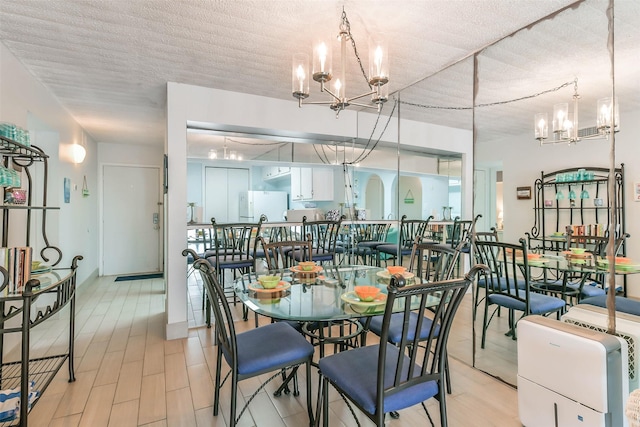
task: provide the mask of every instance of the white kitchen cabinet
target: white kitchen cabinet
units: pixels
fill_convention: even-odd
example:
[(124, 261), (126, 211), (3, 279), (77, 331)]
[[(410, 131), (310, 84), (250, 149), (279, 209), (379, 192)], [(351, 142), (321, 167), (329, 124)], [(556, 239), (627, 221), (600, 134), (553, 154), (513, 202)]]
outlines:
[(264, 181), (267, 181), (282, 178), (289, 176), (291, 167), (286, 166), (266, 166), (262, 168), (262, 177)]
[(333, 200), (333, 172), (331, 169), (317, 168), (303, 168), (291, 167), (291, 198), (295, 201), (328, 201)]
[(312, 173), (312, 200), (317, 201), (332, 201), (334, 198), (334, 172), (332, 169), (324, 168), (313, 168)]

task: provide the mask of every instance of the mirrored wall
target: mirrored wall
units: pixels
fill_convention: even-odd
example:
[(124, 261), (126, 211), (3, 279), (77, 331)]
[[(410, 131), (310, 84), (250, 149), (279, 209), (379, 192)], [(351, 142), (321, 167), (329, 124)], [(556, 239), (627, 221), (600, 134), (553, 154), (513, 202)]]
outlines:
[[(196, 206), (195, 222), (208, 222), (212, 216), (223, 222), (257, 220), (259, 213), (247, 214), (235, 208), (242, 193), (249, 191), (286, 193), (280, 209), (267, 216), (269, 221), (282, 221), (288, 219), (285, 211), (314, 209), (319, 216), (331, 211), (338, 211), (349, 219), (396, 220), (405, 215), (410, 218), (443, 218), (443, 207), (448, 207), (447, 215), (460, 216), (462, 207), (461, 157), (460, 153), (429, 150), (429, 141), (414, 141), (406, 146), (385, 141), (385, 137), (344, 141), (329, 141), (298, 137), (260, 136), (218, 131), (199, 124), (190, 128), (187, 137), (188, 201)], [(322, 176), (322, 181), (307, 195), (298, 183), (307, 179), (307, 174)], [(384, 117), (384, 108), (378, 122), (397, 121), (397, 107), (393, 117)], [(221, 212), (220, 200), (226, 196), (227, 212)], [(393, 111), (390, 104), (386, 110)], [(228, 179), (230, 173), (234, 178)]]
[[(516, 244), (534, 225), (533, 202), (526, 199), (518, 200), (515, 189), (519, 187), (532, 187), (541, 171), (550, 171), (566, 167), (584, 167), (582, 153), (588, 149), (607, 164), (609, 145), (605, 140), (599, 143), (585, 142), (568, 147), (566, 143), (542, 146), (534, 137), (534, 115), (546, 111), (552, 119), (554, 103), (569, 103), (573, 115), (573, 96), (577, 93), (579, 97), (579, 115), (578, 130), (596, 125), (596, 100), (611, 95), (610, 61), (607, 46), (608, 23), (606, 12), (608, 1), (589, 0), (541, 21), (483, 50), (477, 57), (477, 84), (475, 118), (476, 139), (475, 152), (475, 168), (484, 178), (483, 184), (489, 193), (503, 187), (504, 209), (500, 221), (504, 223), (503, 239)], [(484, 325), (485, 300), (479, 302), (475, 329), (474, 366), (515, 386), (517, 375), (517, 341), (507, 334), (509, 330), (507, 311), (495, 312), (493, 307), (488, 311), (489, 325)], [(545, 272), (542, 268), (531, 267), (530, 281), (542, 280)], [(486, 328), (486, 345), (481, 347), (482, 335)], [(554, 138), (550, 122), (548, 143)], [(531, 249), (535, 251), (535, 244), (531, 242)]]

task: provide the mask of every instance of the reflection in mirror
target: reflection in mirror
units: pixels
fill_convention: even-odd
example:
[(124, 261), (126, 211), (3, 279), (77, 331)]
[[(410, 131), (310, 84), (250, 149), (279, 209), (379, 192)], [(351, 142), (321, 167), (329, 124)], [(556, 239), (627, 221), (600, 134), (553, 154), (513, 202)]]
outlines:
[[(455, 206), (454, 212), (460, 212), (460, 156), (453, 153), (442, 154), (429, 152), (425, 147), (401, 148), (402, 160), (398, 189), (397, 145), (382, 141), (354, 141), (346, 142), (298, 140), (239, 135), (192, 128), (187, 134), (188, 160), (188, 199), (195, 204), (196, 220), (207, 222), (213, 216), (218, 221), (237, 221), (259, 217), (258, 212), (247, 216), (235, 208), (243, 192), (250, 191), (286, 192), (286, 201), (280, 209), (267, 216), (270, 221), (283, 221), (287, 210), (315, 209), (320, 216), (334, 209), (349, 218), (397, 220), (403, 215), (417, 218), (442, 217), (442, 206)], [(299, 182), (304, 181), (307, 173), (312, 173), (312, 180), (318, 181), (318, 176), (323, 176), (318, 188), (312, 187), (313, 195), (304, 195)], [(399, 213), (396, 203), (398, 190), (402, 197)]]
[[(399, 128), (400, 140), (403, 147), (407, 144), (437, 147), (438, 161), (430, 166), (436, 169), (439, 176), (448, 182), (446, 195), (430, 205), (425, 216), (433, 215), (435, 220), (441, 220), (458, 217), (471, 220), (472, 214), (471, 180), (464, 177), (463, 171), (474, 170), (469, 164), (472, 160), (471, 152), (468, 156), (461, 155), (459, 150), (466, 144), (471, 146), (472, 132), (473, 58), (468, 58), (401, 91), (400, 116), (404, 119), (425, 122), (434, 124), (434, 131), (417, 138), (410, 128)], [(460, 308), (448, 342), (448, 351), (451, 356), (472, 366), (471, 317), (472, 297), (468, 294)], [(434, 191), (432, 185), (423, 183), (423, 205), (433, 200)], [(409, 153), (402, 151), (400, 161), (402, 170), (411, 163)], [(400, 206), (409, 207), (402, 199), (408, 194), (400, 181)], [(443, 129), (456, 129), (450, 133), (440, 131)], [(471, 260), (462, 258), (468, 267)], [(425, 161), (421, 167), (428, 166)]]
[[(590, 142), (584, 142), (572, 147), (551, 145), (542, 147), (535, 141), (533, 125), (535, 114), (544, 111), (552, 112), (554, 103), (571, 102), (574, 94), (574, 79), (578, 78), (580, 129), (595, 123), (595, 110), (596, 100), (611, 93), (610, 66), (607, 48), (607, 1), (588, 0), (500, 41), (481, 52), (477, 59), (477, 90), (475, 115), (476, 143), (475, 147), (476, 211), (489, 219), (484, 225), (504, 225), (503, 239), (510, 243), (517, 243), (533, 225), (533, 203), (528, 200), (516, 200), (516, 186), (533, 186), (540, 172), (576, 166), (584, 160), (578, 160)], [(516, 384), (517, 368), (516, 340), (504, 334), (509, 330), (507, 309), (495, 314), (486, 328), (487, 342), (484, 349), (480, 348), (485, 306), (481, 300), (475, 324), (476, 344), (474, 351), (475, 366), (511, 384)], [(588, 161), (589, 165), (607, 157), (608, 144), (589, 145), (589, 149), (601, 153)], [(531, 268), (531, 280), (542, 280), (542, 268)], [(624, 2), (619, 2), (621, 7), (615, 12), (623, 17)], [(483, 195), (485, 201), (478, 203), (478, 195)], [(501, 103), (508, 100), (516, 102)]]

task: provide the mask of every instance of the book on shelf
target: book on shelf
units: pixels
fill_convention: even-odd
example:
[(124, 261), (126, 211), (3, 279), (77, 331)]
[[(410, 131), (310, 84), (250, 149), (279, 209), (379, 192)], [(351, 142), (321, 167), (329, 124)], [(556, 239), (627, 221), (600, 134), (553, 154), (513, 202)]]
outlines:
[(32, 247), (9, 247), (7, 248), (0, 248), (0, 264), (7, 270), (8, 278), (8, 286), (5, 292), (12, 293), (21, 293), (31, 274), (32, 254)]
[(571, 225), (572, 236), (590, 236), (605, 237), (605, 228), (604, 224), (598, 224)]

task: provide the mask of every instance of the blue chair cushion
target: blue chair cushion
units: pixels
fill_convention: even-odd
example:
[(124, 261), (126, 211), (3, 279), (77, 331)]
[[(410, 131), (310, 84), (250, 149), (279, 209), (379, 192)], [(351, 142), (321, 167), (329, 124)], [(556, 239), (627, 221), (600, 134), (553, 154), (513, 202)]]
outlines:
[(262, 249), (257, 249), (252, 256), (255, 258), (259, 258), (261, 259), (265, 258), (265, 251)]
[[(226, 259), (219, 259), (219, 269), (226, 269), (247, 268), (253, 266), (254, 261), (253, 257), (247, 256), (238, 256), (234, 259), (230, 258)], [(208, 262), (215, 268), (217, 264), (215, 256), (207, 258)]]
[[(606, 291), (602, 288), (598, 286), (594, 281), (589, 283), (585, 283), (582, 289), (580, 294), (581, 298), (587, 298), (606, 294)], [(573, 289), (577, 291), (581, 285), (578, 283), (571, 283), (566, 286)]]
[(324, 250), (319, 250), (316, 249), (312, 250), (312, 260), (315, 261), (331, 261), (334, 259), (335, 255), (338, 251), (334, 252), (328, 252)]
[(385, 242), (379, 241), (361, 241), (363, 242), (358, 242), (357, 245), (359, 248), (363, 248), (376, 249), (378, 245), (379, 246), (383, 244), (385, 244)]
[[(320, 359), (319, 366), (322, 374), (339, 387), (366, 411), (371, 414), (375, 414), (376, 400), (377, 370), (379, 350), (379, 345), (372, 345), (345, 351)], [(439, 388), (436, 381), (430, 380), (404, 389), (386, 398), (383, 409), (384, 413), (401, 410), (424, 401), (438, 394)], [(399, 350), (392, 344), (387, 344), (386, 367), (383, 387), (387, 388), (393, 385), (395, 371)], [(407, 376), (410, 359), (405, 355), (401, 355), (405, 360), (403, 367), (403, 375)], [(420, 375), (420, 368), (414, 370), (416, 376)]]
[[(529, 293), (530, 310), (530, 314), (540, 314), (552, 312), (562, 309), (566, 305), (565, 301), (559, 298), (547, 295), (531, 292)], [(509, 309), (524, 311), (526, 307), (524, 302), (504, 294), (499, 294), (489, 294), (488, 299), (489, 303), (496, 304)], [(518, 290), (518, 296), (524, 300), (526, 297), (526, 290)]]
[[(398, 249), (397, 244), (383, 244), (376, 247), (377, 251), (380, 252), (387, 254), (393, 255), (397, 255), (397, 251)], [(409, 248), (401, 248), (401, 253), (403, 256), (406, 255), (410, 255), (413, 249)]]
[[(640, 301), (633, 300), (620, 296), (615, 296), (616, 307), (616, 311), (622, 312), (638, 316), (640, 316)], [(584, 299), (580, 301), (580, 304), (588, 304), (606, 308), (606, 304), (607, 294), (602, 295)]]
[[(238, 374), (243, 375), (253, 375), (263, 372), (268, 372), (291, 363), (295, 363), (313, 355), (314, 347), (298, 332), (290, 325), (284, 322), (276, 322), (247, 331), (236, 335), (238, 358)], [(224, 356), (229, 364), (232, 357), (224, 351)]]
[[(477, 286), (482, 288), (486, 288), (486, 282), (487, 284), (486, 277), (484, 276), (480, 276), (477, 281)], [(518, 289), (525, 289), (526, 287), (526, 280), (522, 279), (516, 279), (516, 282)], [(498, 284), (500, 285), (500, 289), (505, 290), (506, 290), (506, 286), (502, 281)]]
[[(404, 316), (402, 312), (392, 314), (389, 326), (389, 342), (394, 343), (398, 343), (402, 340), (403, 320)], [(377, 316), (373, 316), (369, 324), (369, 330), (379, 336), (382, 331), (383, 315), (379, 315)], [(425, 317), (419, 334), (419, 340), (427, 340), (433, 323), (431, 319)], [(414, 332), (417, 326), (418, 318), (418, 314), (411, 312), (409, 319), (408, 340), (414, 340)], [(438, 337), (440, 325), (436, 325), (435, 337)]]

